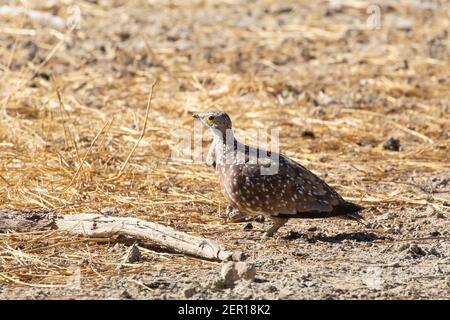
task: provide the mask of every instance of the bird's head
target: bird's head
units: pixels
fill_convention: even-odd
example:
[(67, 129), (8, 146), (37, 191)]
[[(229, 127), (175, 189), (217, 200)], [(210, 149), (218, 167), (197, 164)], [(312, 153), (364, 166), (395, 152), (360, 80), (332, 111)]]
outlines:
[(210, 111), (202, 113), (193, 115), (194, 118), (198, 119), (205, 125), (211, 129), (216, 132), (220, 132), (221, 134), (225, 134), (227, 130), (232, 129), (232, 123), (230, 118), (227, 113), (220, 111)]

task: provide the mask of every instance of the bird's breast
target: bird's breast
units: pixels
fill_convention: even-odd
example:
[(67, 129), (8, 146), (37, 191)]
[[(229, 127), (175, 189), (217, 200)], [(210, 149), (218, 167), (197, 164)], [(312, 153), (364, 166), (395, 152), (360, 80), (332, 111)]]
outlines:
[(258, 181), (243, 174), (243, 164), (227, 164), (216, 167), (221, 189), (224, 195), (233, 207), (244, 213), (251, 214), (264, 214), (269, 213), (264, 210), (264, 204), (268, 204), (261, 201), (264, 197), (260, 194), (263, 192), (261, 185), (254, 184)]

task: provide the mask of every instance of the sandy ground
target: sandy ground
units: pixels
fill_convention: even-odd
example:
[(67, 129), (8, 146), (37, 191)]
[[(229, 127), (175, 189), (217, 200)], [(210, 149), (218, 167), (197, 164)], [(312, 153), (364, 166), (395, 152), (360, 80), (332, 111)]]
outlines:
[[(137, 261), (121, 265), (121, 259), (130, 246), (130, 242), (98, 242), (57, 233), (0, 235), (0, 299), (179, 299), (448, 299), (450, 295), (450, 240), (449, 53), (449, 5), (443, 1), (382, 1), (380, 29), (370, 30), (366, 24), (369, 1), (286, 1), (282, 6), (272, 1), (129, 1), (67, 1), (62, 6), (44, 2), (34, 2), (31, 8), (60, 17), (73, 26), (73, 5), (81, 11), (80, 25), (58, 46), (66, 30), (49, 22), (0, 16), (1, 23), (11, 29), (1, 29), (2, 97), (1, 188), (2, 207), (52, 209), (61, 214), (90, 211), (120, 216), (129, 215), (158, 222), (222, 242), (228, 249), (243, 251), (258, 273), (252, 281), (240, 280), (226, 289), (219, 282), (222, 263), (188, 257), (145, 243), (138, 243), (141, 256)], [(269, 222), (259, 219), (227, 224), (223, 214), (226, 204), (218, 188), (213, 169), (203, 165), (177, 164), (170, 162), (169, 130), (177, 127), (192, 130), (191, 114), (214, 107), (229, 111), (237, 127), (280, 128), (282, 151), (303, 163), (339, 190), (345, 197), (366, 206), (367, 227), (344, 220), (291, 220), (274, 239), (262, 239)], [(140, 133), (149, 85), (158, 77), (159, 82), (152, 108), (148, 131), (120, 180), (109, 180), (119, 170)], [(81, 158), (102, 126), (113, 117), (115, 121), (87, 156), (83, 171), (75, 175)], [(61, 113), (52, 80), (59, 84), (66, 110)], [(392, 137), (400, 139), (400, 146), (393, 144), (383, 147), (382, 143)], [(20, 83), (31, 69), (35, 74), (30, 80)]]
[[(232, 288), (220, 288), (220, 263), (193, 260), (187, 265), (178, 265), (175, 272), (171, 267), (154, 268), (159, 259), (171, 259), (172, 254), (162, 252), (160, 258), (145, 256), (138, 262), (145, 271), (130, 275), (109, 277), (95, 281), (95, 286), (81, 278), (80, 287), (74, 282), (70, 288), (39, 288), (0, 286), (2, 298), (24, 298), (31, 299), (64, 298), (89, 299), (93, 298), (110, 299), (192, 299), (393, 299), (448, 299), (450, 292), (450, 264), (449, 221), (429, 207), (423, 210), (389, 210), (375, 219), (370, 219), (371, 224), (385, 231), (379, 232), (341, 220), (321, 222), (292, 222), (276, 239), (264, 240), (260, 229), (269, 225), (253, 222), (254, 230), (242, 231), (243, 225), (238, 225), (225, 235), (220, 235), (218, 240), (226, 242), (248, 254), (247, 261), (255, 265), (257, 272), (254, 281), (238, 280)], [(128, 246), (121, 244), (113, 246), (114, 253), (125, 254)]]

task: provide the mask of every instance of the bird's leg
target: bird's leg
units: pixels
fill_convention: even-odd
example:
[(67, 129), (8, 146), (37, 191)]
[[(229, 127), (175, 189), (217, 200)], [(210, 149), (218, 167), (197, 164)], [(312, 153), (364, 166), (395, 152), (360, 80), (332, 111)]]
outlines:
[(281, 218), (273, 216), (269, 217), (273, 220), (273, 224), (265, 233), (265, 237), (272, 237), (278, 230), (280, 228), (288, 221), (288, 218)]

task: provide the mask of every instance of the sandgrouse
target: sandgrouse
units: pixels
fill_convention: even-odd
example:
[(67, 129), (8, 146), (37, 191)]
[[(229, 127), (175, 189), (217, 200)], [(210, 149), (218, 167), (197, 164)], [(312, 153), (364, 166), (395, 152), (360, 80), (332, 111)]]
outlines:
[(324, 218), (338, 216), (359, 221), (364, 218), (358, 213), (363, 207), (346, 201), (330, 186), (310, 171), (298, 163), (281, 154), (270, 152), (245, 145), (236, 140), (233, 134), (231, 118), (224, 112), (218, 111), (212, 111), (193, 115), (213, 131), (214, 138), (206, 160), (216, 167), (222, 192), (233, 208), (245, 214), (254, 215), (264, 215), (270, 217), (273, 221), (273, 226), (265, 232), (265, 236), (271, 236), (291, 218)]

